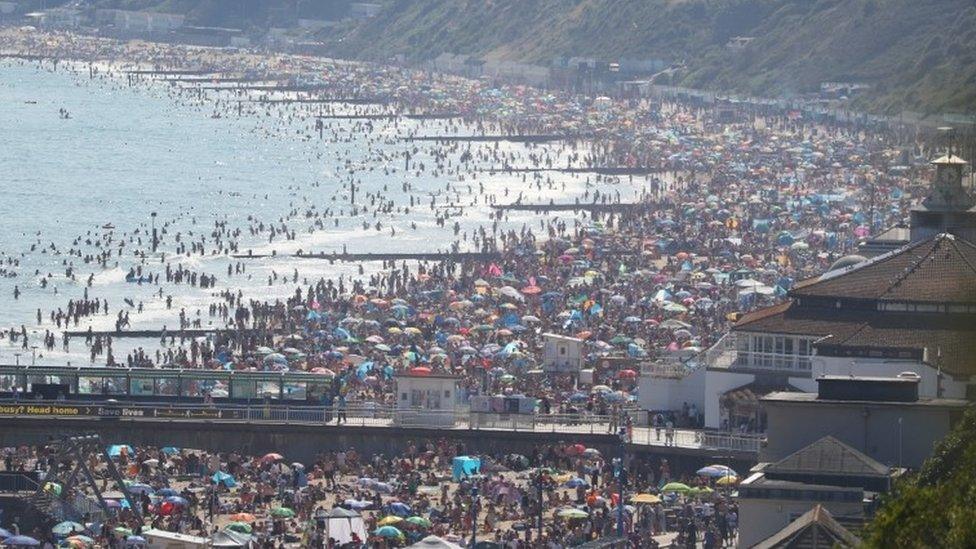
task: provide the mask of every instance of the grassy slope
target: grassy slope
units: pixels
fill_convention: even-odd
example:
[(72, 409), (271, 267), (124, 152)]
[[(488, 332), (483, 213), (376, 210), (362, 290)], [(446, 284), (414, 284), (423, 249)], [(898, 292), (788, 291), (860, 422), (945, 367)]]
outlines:
[[(384, 59), (399, 53), (414, 59), (431, 58), (443, 52), (476, 54), (485, 57), (547, 63), (557, 56), (587, 55), (605, 59), (624, 57), (655, 58), (685, 62), (687, 70), (680, 73), (681, 84), (765, 95), (810, 91), (826, 80), (853, 80), (871, 83), (875, 87), (858, 99), (858, 107), (890, 113), (906, 109), (927, 112), (972, 112), (976, 107), (976, 4), (971, 0), (376, 0), (386, 5), (379, 15), (336, 34), (334, 30), (322, 37), (335, 55), (353, 58)], [(254, 27), (276, 24), (299, 12), (308, 17), (341, 12), (348, 0), (303, 0), (296, 11), (295, 0), (95, 0), (99, 4), (113, 7), (144, 8), (186, 13), (199, 24)], [(743, 52), (731, 52), (723, 46), (735, 35), (755, 36), (755, 41)]]
[[(769, 95), (813, 90), (824, 80), (857, 80), (871, 83), (875, 88), (863, 96), (859, 105), (877, 111), (895, 112), (905, 109), (933, 112), (950, 111), (967, 112), (976, 107), (976, 5), (967, 0), (654, 0), (395, 0), (378, 16), (333, 41), (334, 50), (343, 55), (377, 59), (401, 52), (413, 58), (433, 57), (442, 52), (473, 53), (489, 57), (546, 62), (559, 55), (592, 55), (608, 59), (620, 56), (653, 57), (685, 61), (688, 69), (682, 76), (681, 84)], [(757, 38), (744, 52), (732, 52), (723, 47), (730, 36), (750, 35)]]

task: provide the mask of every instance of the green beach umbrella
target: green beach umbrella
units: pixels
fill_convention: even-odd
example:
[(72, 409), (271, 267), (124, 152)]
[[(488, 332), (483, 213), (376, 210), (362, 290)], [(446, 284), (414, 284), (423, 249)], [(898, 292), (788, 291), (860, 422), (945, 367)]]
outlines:
[(665, 485), (661, 488), (661, 493), (669, 492), (686, 493), (692, 490), (688, 485), (682, 483), (676, 482), (672, 482)]
[(252, 526), (244, 522), (236, 521), (228, 524), (224, 529), (240, 533), (247, 534), (252, 533)]
[(427, 528), (431, 527), (432, 525), (431, 521), (423, 517), (419, 516), (412, 516), (408, 518), (407, 517), (406, 522), (418, 527)]
[(275, 518), (291, 518), (295, 516), (295, 512), (291, 509), (286, 507), (277, 507), (271, 510), (271, 516)]

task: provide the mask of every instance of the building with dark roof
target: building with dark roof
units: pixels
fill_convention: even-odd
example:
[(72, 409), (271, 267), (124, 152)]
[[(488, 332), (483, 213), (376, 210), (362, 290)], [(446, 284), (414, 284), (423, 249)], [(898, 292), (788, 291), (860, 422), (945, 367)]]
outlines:
[(829, 549), (840, 548), (844, 549), (858, 547), (862, 544), (861, 540), (836, 520), (824, 506), (818, 504), (782, 529), (759, 543), (753, 546), (754, 549)]
[(829, 434), (776, 461), (760, 463), (751, 470), (751, 475), (739, 485), (740, 534), (739, 547), (796, 547), (785, 542), (801, 539), (803, 529), (814, 527), (817, 521), (809, 521), (811, 511), (820, 508), (831, 517), (829, 528), (841, 527), (835, 533), (848, 542), (856, 539), (832, 517), (837, 517), (847, 524), (860, 527), (873, 512), (877, 494), (888, 491), (894, 478), (901, 474), (904, 470), (889, 468)]
[(706, 428), (743, 428), (764, 431), (767, 423), (762, 396), (784, 390), (817, 392), (817, 376), (846, 375), (894, 377), (906, 371), (917, 375), (919, 395), (924, 398), (974, 399), (976, 390), (976, 244), (945, 232), (872, 258), (844, 262), (821, 275), (797, 283), (789, 292), (787, 301), (742, 315), (729, 335), (704, 355), (704, 367), (672, 379), (656, 378), (641, 394), (664, 391), (703, 410)]
[[(780, 338), (810, 342), (808, 352), (792, 360), (779, 360), (809, 374), (896, 375), (904, 370), (919, 374), (922, 396), (964, 398), (972, 395), (976, 364), (976, 261), (976, 245), (949, 234), (942, 233), (891, 252), (798, 283), (789, 293), (789, 301), (744, 315), (734, 327), (737, 345), (737, 364), (759, 366), (770, 362), (769, 351), (774, 353), (774, 359), (787, 352), (789, 345), (779, 343)], [(808, 381), (797, 384), (802, 390), (813, 390)]]
[(826, 376), (818, 377), (818, 393), (786, 392), (771, 393), (761, 399), (768, 416), (767, 441), (759, 457), (765, 461), (778, 461), (825, 436), (830, 436), (879, 463), (894, 467), (919, 467), (932, 452), (936, 443), (948, 434), (969, 403), (965, 400), (920, 396), (919, 391), (919, 376), (908, 373), (895, 377)]
[(920, 396), (927, 398), (976, 399), (976, 299), (976, 201), (963, 186), (966, 162), (949, 153), (931, 162), (937, 169), (928, 197), (911, 212), (911, 226), (891, 228), (869, 242), (871, 248), (837, 260), (826, 273), (797, 283), (787, 294), (787, 301), (742, 315), (727, 336), (700, 357), (702, 367), (686, 368), (681, 375), (642, 374), (641, 401), (652, 404), (686, 402), (704, 411), (705, 427), (765, 431), (767, 416), (761, 403), (764, 395), (787, 387), (806, 392), (817, 392), (816, 375), (895, 376), (906, 371), (918, 375)]

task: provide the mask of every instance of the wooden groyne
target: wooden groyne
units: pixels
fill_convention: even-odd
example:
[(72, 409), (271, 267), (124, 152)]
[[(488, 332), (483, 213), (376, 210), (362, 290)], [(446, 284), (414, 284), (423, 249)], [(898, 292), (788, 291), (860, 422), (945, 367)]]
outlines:
[(647, 204), (637, 203), (599, 203), (547, 204), (530, 204), (514, 203), (516, 204), (498, 205), (491, 205), (492, 209), (499, 211), (529, 211), (539, 213), (547, 212), (568, 211), (611, 212), (611, 213), (632, 211), (647, 207)]
[(390, 113), (388, 114), (345, 114), (319, 115), (315, 118), (324, 119), (351, 120), (393, 120), (399, 118), (417, 120), (432, 120), (461, 118), (461, 115), (457, 113), (434, 113), (412, 114)]
[(570, 141), (582, 139), (582, 136), (576, 135), (532, 134), (525, 135), (489, 135), (453, 136), (449, 135), (435, 136), (410, 136), (399, 138), (404, 141), (424, 141), (447, 142), (455, 141), (470, 142), (504, 142), (527, 143), (540, 143), (562, 141)]
[(184, 76), (197, 75), (218, 74), (220, 71), (208, 69), (135, 69), (125, 71), (126, 74), (140, 75), (177, 76), (177, 75)]
[[(377, 98), (355, 98), (333, 97), (326, 97), (324, 98), (286, 98), (264, 99), (257, 98), (253, 99), (241, 99), (235, 101), (249, 103), (274, 104), (316, 104), (339, 103), (361, 105), (387, 105), (388, 101)], [(236, 88), (223, 88), (226, 89), (238, 89)]]
[(497, 173), (530, 173), (545, 172), (568, 173), (593, 173), (603, 175), (648, 175), (656, 173), (660, 173), (665, 171), (657, 168), (641, 167), (581, 167), (569, 168), (547, 167), (540, 168), (522, 167), (505, 167), (501, 168), (482, 168), (475, 171), (492, 174)]
[(242, 329), (220, 328), (215, 328), (174, 329), (175, 330), (151, 329), (129, 330), (95, 330), (89, 331), (75, 330), (63, 332), (69, 337), (74, 338), (91, 336), (96, 337), (127, 338), (159, 338), (164, 337), (191, 338), (213, 335), (240, 337), (258, 336), (272, 334), (278, 334), (280, 330), (246, 328)]
[(237, 259), (256, 259), (276, 257), (283, 258), (318, 259), (322, 260), (348, 262), (377, 261), (450, 261), (454, 262), (471, 261), (495, 261), (501, 258), (501, 252), (447, 252), (391, 253), (314, 253), (303, 252), (291, 254), (235, 254), (230, 257)]

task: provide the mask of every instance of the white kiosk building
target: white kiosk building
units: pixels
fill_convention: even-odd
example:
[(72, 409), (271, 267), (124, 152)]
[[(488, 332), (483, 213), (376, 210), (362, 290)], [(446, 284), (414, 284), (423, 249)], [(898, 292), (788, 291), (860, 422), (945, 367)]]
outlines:
[(404, 373), (396, 376), (396, 408), (393, 421), (396, 425), (408, 427), (448, 427), (454, 425), (456, 418), (455, 411), (458, 399), (457, 376), (429, 373)]

